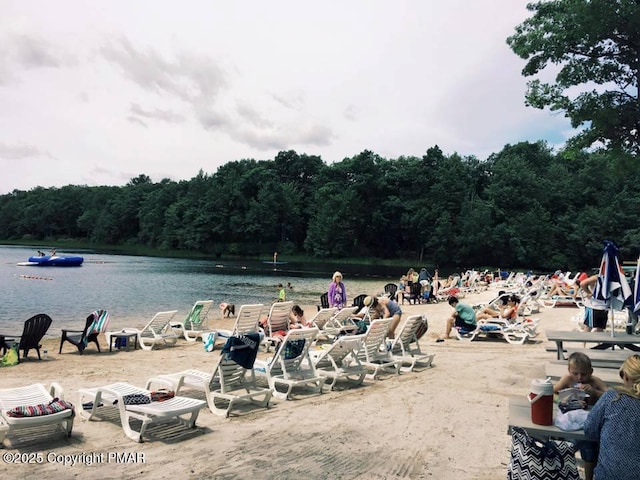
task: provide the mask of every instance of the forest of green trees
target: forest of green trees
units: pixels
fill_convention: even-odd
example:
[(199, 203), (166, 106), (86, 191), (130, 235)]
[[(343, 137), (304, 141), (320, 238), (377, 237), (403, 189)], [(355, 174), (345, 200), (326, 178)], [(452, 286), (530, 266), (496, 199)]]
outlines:
[(123, 187), (72, 186), (15, 191), (0, 197), (0, 237), (5, 240), (58, 242), (73, 239), (87, 245), (145, 247), (167, 252), (191, 252), (214, 256), (269, 256), (275, 251), (326, 259), (418, 259), (422, 265), (449, 267), (486, 267), (584, 270), (599, 263), (605, 238), (619, 244), (622, 260), (635, 261), (640, 253), (640, 196), (637, 192), (640, 181), (640, 94), (637, 87), (640, 76), (640, 6), (637, 0), (605, 1), (550, 0), (526, 5), (531, 14), (506, 40), (513, 52), (526, 61), (522, 74), (528, 78), (525, 105), (565, 114), (575, 131), (562, 150), (555, 152), (543, 142), (508, 145), (482, 162), (474, 156), (446, 155), (435, 145), (422, 156), (385, 159), (370, 151), (327, 165), (320, 157), (283, 150), (271, 161), (242, 160), (226, 163), (213, 174), (202, 172), (190, 180), (153, 182), (143, 173)]
[(275, 251), (321, 258), (392, 258), (420, 260), (422, 264), (463, 267), (499, 266), (504, 268), (573, 269), (594, 267), (600, 260), (604, 238), (618, 243), (623, 260), (636, 260), (640, 243), (640, 194), (640, 168), (633, 157), (614, 153), (553, 151), (543, 142), (507, 146), (484, 161), (456, 154), (446, 155), (435, 145), (422, 156), (385, 159), (369, 151), (328, 165), (319, 157), (285, 151), (268, 161), (243, 160), (227, 163), (211, 175), (201, 171), (195, 178), (177, 182), (166, 179), (154, 184), (144, 173), (123, 186), (70, 186), (17, 191), (0, 196), (0, 236), (6, 240), (79, 240), (87, 244), (136, 246), (204, 253), (213, 257), (264, 255)]

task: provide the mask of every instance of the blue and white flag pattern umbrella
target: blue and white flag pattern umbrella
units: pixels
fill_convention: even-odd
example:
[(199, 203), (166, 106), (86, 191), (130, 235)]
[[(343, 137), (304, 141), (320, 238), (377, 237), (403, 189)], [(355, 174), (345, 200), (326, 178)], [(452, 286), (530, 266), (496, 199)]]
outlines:
[(621, 310), (632, 305), (632, 293), (630, 287), (619, 262), (619, 250), (616, 244), (606, 239), (597, 282), (593, 294), (594, 299), (599, 303), (607, 306), (611, 311), (611, 335), (614, 336), (614, 327), (613, 310)]
[(639, 256), (637, 263), (634, 283), (633, 304), (633, 311), (636, 315), (640, 313), (640, 258)]

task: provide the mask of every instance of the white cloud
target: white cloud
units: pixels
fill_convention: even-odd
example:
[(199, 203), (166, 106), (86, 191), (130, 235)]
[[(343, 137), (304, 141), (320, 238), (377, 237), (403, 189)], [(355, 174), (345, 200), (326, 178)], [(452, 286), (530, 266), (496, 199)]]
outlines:
[(421, 154), (437, 143), (445, 153), (485, 156), (517, 141), (547, 139), (557, 143), (569, 128), (564, 118), (524, 107), (525, 80), (521, 76), (522, 61), (508, 49), (505, 39), (528, 14), (525, 0), (452, 0), (444, 2), (368, 0), (328, 1), (317, 4), (290, 0), (231, 2), (193, 0), (181, 5), (164, 0), (151, 3), (110, 0), (99, 8), (78, 0), (59, 2), (26, 2), (7, 0), (0, 5), (0, 156), (25, 155), (18, 174), (0, 177), (0, 193), (42, 185), (89, 184), (122, 184), (143, 172), (156, 181), (162, 178), (188, 179), (202, 169), (211, 173), (223, 162), (245, 158), (273, 158), (278, 151), (292, 149), (334, 162), (368, 149), (388, 158)]
[(157, 108), (147, 110), (142, 107), (136, 103), (130, 103), (130, 111), (133, 116), (159, 120), (168, 122), (173, 123), (181, 123), (185, 120), (183, 115), (178, 114), (171, 111)]
[(19, 144), (12, 145), (0, 143), (0, 159), (9, 160), (19, 160), (36, 157), (51, 156), (45, 152), (42, 152), (37, 148), (31, 145)]

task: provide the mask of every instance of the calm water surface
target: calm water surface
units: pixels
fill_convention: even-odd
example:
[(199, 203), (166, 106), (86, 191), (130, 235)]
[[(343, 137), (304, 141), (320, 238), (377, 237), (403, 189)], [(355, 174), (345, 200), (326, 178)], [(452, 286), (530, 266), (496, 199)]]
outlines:
[[(40, 312), (51, 316), (54, 322), (48, 334), (59, 337), (61, 328), (81, 328), (87, 315), (95, 309), (109, 309), (112, 327), (143, 327), (157, 311), (178, 310), (178, 318), (189, 311), (192, 304), (197, 300), (212, 299), (216, 303), (226, 302), (238, 305), (245, 303), (263, 303), (269, 306), (277, 297), (277, 284), (291, 282), (294, 288), (287, 291), (287, 299), (303, 305), (314, 305), (318, 303), (320, 294), (326, 291), (335, 266), (326, 265), (290, 263), (279, 265), (260, 262), (229, 262), (109, 255), (83, 251), (59, 250), (57, 254), (82, 255), (85, 260), (81, 267), (51, 267), (17, 266), (36, 253), (37, 248), (0, 246), (0, 333), (20, 333), (25, 319)], [(379, 294), (387, 282), (396, 282), (401, 272), (393, 269), (382, 270), (375, 267), (345, 266), (342, 270), (349, 298), (361, 293)]]

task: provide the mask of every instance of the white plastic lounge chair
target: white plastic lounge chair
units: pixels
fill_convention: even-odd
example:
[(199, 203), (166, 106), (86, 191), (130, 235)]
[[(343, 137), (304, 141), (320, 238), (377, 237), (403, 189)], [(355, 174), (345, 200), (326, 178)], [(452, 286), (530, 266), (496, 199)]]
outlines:
[(540, 309), (540, 304), (539, 299), (541, 295), (539, 288), (530, 288), (521, 299), (519, 305), (518, 310), (518, 314), (525, 316), (534, 314), (539, 313)]
[(177, 310), (172, 311), (158, 312), (154, 316), (144, 328), (140, 330), (133, 328), (124, 329), (121, 331), (105, 333), (108, 342), (111, 346), (111, 336), (126, 333), (137, 333), (139, 343), (142, 349), (151, 351), (156, 344), (173, 345), (177, 342), (178, 336), (171, 328), (171, 321), (176, 314)]
[(243, 334), (251, 333), (255, 333), (259, 331), (259, 322), (264, 308), (264, 304), (248, 304), (240, 306), (233, 329), (232, 330), (216, 329), (215, 332), (217, 337), (226, 338)]
[(280, 343), (283, 337), (273, 336), (278, 332), (289, 332), (289, 314), (293, 305), (292, 301), (287, 302), (276, 302), (272, 304), (267, 319), (267, 323), (265, 329), (265, 339), (266, 351), (268, 352), (272, 344), (276, 345)]
[(364, 344), (364, 335), (341, 336), (332, 344), (327, 348), (311, 351), (310, 355), (318, 374), (325, 378), (325, 382), (330, 381), (330, 389), (333, 390), (338, 380), (352, 380), (356, 386), (363, 383), (367, 372), (365, 368), (358, 357), (359, 352)]
[(583, 299), (579, 296), (574, 298), (573, 296), (569, 295), (552, 295), (554, 296), (541, 299), (544, 306), (549, 308), (560, 307), (576, 307), (580, 308), (584, 306)]
[(331, 339), (333, 339), (340, 335), (349, 334), (355, 334), (358, 328), (351, 316), (356, 313), (359, 307), (346, 307), (334, 313), (336, 314), (328, 320), (319, 334)]
[(64, 401), (64, 393), (62, 387), (56, 383), (52, 383), (48, 390), (43, 384), (33, 384), (28, 386), (4, 389), (0, 389), (0, 445), (4, 441), (6, 434), (25, 428), (48, 425), (58, 425), (67, 437), (71, 436), (74, 418), (74, 411), (70, 409), (44, 415), (19, 417), (12, 417), (7, 412), (17, 407), (21, 407), (48, 404), (56, 398)]
[(400, 372), (400, 365), (401, 361), (396, 359), (387, 348), (386, 337), (392, 318), (387, 318), (373, 320), (364, 336), (364, 347), (360, 351), (360, 359), (364, 366), (369, 370), (373, 370), (373, 373), (367, 375), (368, 378), (375, 379), (381, 370), (392, 368), (398, 375)]
[[(274, 357), (268, 361), (256, 360), (254, 367), (256, 374), (264, 376), (273, 392), (274, 397), (281, 399), (290, 399), (292, 390), (295, 386), (312, 385), (314, 390), (321, 394), (324, 382), (324, 378), (318, 374), (310, 357), (309, 351), (310, 347), (317, 337), (319, 331), (316, 327), (291, 330), (277, 349)], [(282, 393), (276, 389), (280, 385), (286, 386), (286, 392)]]
[(519, 317), (514, 322), (498, 318), (479, 321), (475, 330), (471, 331), (462, 330), (458, 328), (454, 329), (459, 340), (473, 341), (480, 335), (488, 337), (501, 337), (509, 343), (519, 345), (523, 344), (530, 338), (534, 338), (537, 334), (537, 323), (529, 318)]
[[(406, 318), (400, 329), (400, 331), (391, 342), (391, 353), (395, 359), (400, 360), (400, 371), (405, 372), (411, 372), (417, 363), (423, 363), (427, 368), (431, 366), (435, 354), (426, 354), (421, 351), (417, 334), (419, 328), (425, 324), (428, 329), (427, 316), (419, 315), (413, 315)], [(427, 330), (422, 327), (422, 336)], [(407, 367), (403, 366), (406, 364), (410, 365)]]
[(447, 301), (448, 297), (454, 295), (458, 298), (464, 298), (465, 294), (460, 285), (460, 276), (456, 274), (452, 279), (450, 286), (443, 288), (439, 288), (437, 294), (437, 301)]
[(185, 340), (193, 342), (202, 337), (203, 333), (209, 330), (207, 324), (207, 317), (213, 305), (213, 300), (196, 301), (193, 306), (182, 323), (181, 326)]
[(499, 310), (501, 305), (502, 305), (506, 302), (510, 295), (517, 294), (514, 290), (507, 291), (503, 291), (499, 294), (487, 302), (472, 305), (475, 311), (480, 311), (487, 307), (495, 310)]
[[(222, 352), (212, 372), (206, 372), (192, 369), (170, 374), (165, 374), (150, 378), (147, 382), (146, 388), (149, 389), (153, 383), (170, 384), (177, 394), (182, 393), (184, 389), (192, 389), (204, 392), (210, 409), (215, 414), (228, 417), (236, 403), (249, 402), (259, 406), (268, 408), (272, 393), (271, 389), (257, 385), (254, 368), (244, 368), (229, 356)], [(254, 348), (258, 349), (259, 338)]]
[[(152, 424), (167, 423), (177, 421), (191, 428), (195, 428), (195, 423), (201, 409), (206, 406), (206, 402), (202, 400), (178, 396), (162, 401), (156, 401), (144, 404), (126, 404), (123, 397), (129, 395), (140, 395), (151, 396), (151, 391), (125, 383), (115, 383), (106, 386), (82, 389), (79, 390), (80, 402), (79, 413), (83, 418), (90, 420), (97, 415), (104, 409), (117, 408), (125, 435), (136, 442), (142, 442), (147, 427)], [(142, 422), (140, 431), (135, 431), (131, 425), (131, 420), (138, 420)]]
[(332, 318), (337, 312), (337, 308), (333, 307), (329, 308), (321, 308), (314, 317), (310, 321), (312, 325), (316, 327), (321, 331), (322, 331), (328, 320)]
[(505, 289), (513, 287), (515, 284), (516, 271), (511, 271), (506, 278), (493, 281), (491, 284), (492, 288), (497, 289)]

